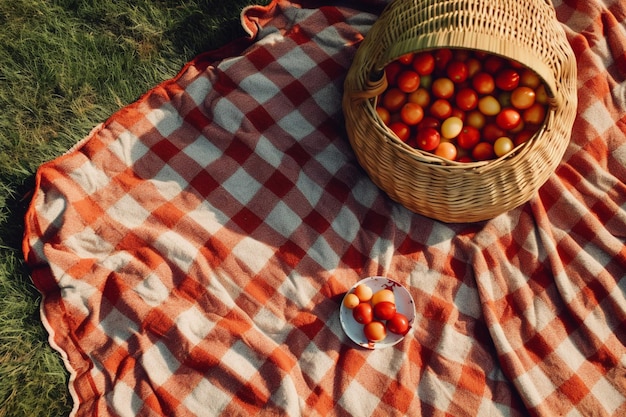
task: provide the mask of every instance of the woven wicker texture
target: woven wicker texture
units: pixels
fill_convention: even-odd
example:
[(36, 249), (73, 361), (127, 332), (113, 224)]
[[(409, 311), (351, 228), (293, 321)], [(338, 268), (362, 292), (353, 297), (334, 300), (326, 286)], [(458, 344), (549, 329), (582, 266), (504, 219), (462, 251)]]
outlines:
[[(343, 105), (349, 139), (359, 162), (374, 182), (392, 198), (414, 212), (446, 222), (469, 222), (487, 220), (529, 201), (554, 172), (568, 145), (577, 105), (575, 56), (550, 3), (538, 0), (396, 0), (388, 5), (361, 44), (345, 80)], [(459, 163), (446, 161), (429, 153), (412, 148), (401, 141), (384, 125), (375, 112), (376, 97), (387, 88), (383, 70), (387, 64), (405, 53), (438, 48), (466, 48), (484, 51), (516, 60), (538, 73), (550, 91), (550, 106), (544, 125), (531, 139), (518, 147), (514, 153), (486, 162)]]

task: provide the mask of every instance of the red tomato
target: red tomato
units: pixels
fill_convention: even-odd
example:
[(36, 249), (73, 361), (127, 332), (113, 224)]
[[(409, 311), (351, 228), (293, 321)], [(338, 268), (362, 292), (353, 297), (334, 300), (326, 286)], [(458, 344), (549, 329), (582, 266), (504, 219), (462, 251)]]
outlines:
[(446, 48), (442, 49), (438, 49), (434, 52), (435, 64), (436, 68), (441, 70), (445, 69), (445, 68), (449, 62), (453, 57), (453, 52), (449, 49), (444, 49)]
[(487, 55), (483, 66), (484, 70), (489, 73), (494, 74), (504, 67), (504, 63), (505, 65), (505, 60), (500, 57), (493, 55)]
[(390, 112), (395, 112), (399, 111), (406, 101), (406, 94), (397, 88), (389, 88), (384, 94), (382, 100), (382, 105)]
[(413, 69), (420, 75), (426, 75), (430, 74), (434, 71), (435, 67), (435, 59), (432, 53), (428, 52), (423, 52), (415, 55), (412, 64)]
[(456, 139), (458, 146), (464, 149), (469, 150), (473, 148), (480, 140), (480, 131), (476, 128), (472, 126), (464, 126)]
[(471, 51), (464, 49), (456, 49), (454, 50), (453, 51), (453, 58), (456, 60), (465, 62), (469, 59), (471, 55)]
[(401, 335), (406, 335), (410, 328), (408, 319), (404, 314), (397, 312), (392, 318), (387, 321), (387, 328), (390, 332)]
[(364, 334), (368, 341), (372, 342), (376, 342), (384, 340), (386, 336), (386, 327), (382, 322), (378, 321), (373, 321), (365, 325), (363, 330)]
[(377, 303), (374, 307), (373, 310), (374, 317), (380, 320), (387, 320), (391, 318), (396, 312), (396, 307), (394, 303), (387, 301)]
[(419, 123), (418, 129), (421, 129), (429, 127), (436, 129), (440, 129), (439, 128), (441, 124), (441, 121), (431, 116), (427, 116), (423, 118), (422, 122)]
[(526, 130), (522, 130), (522, 131), (516, 134), (514, 138), (514, 145), (517, 146), (527, 141), (533, 136), (534, 132), (535, 131)]
[(535, 91), (531, 88), (527, 86), (520, 86), (512, 91), (511, 96), (511, 103), (515, 108), (520, 109), (526, 109), (532, 106), (535, 102)]
[(509, 133), (512, 134), (516, 134), (520, 132), (526, 128), (525, 122), (521, 119), (519, 124), (514, 128), (509, 130)]
[(410, 130), (409, 126), (405, 123), (399, 121), (397, 122), (392, 122), (389, 126), (389, 128), (401, 141), (406, 142), (408, 141), (410, 134)]
[(432, 93), (435, 97), (447, 99), (451, 97), (454, 93), (454, 85), (453, 81), (448, 78), (439, 78), (434, 80), (431, 87)]
[(506, 134), (506, 132), (495, 123), (487, 123), (481, 131), (482, 140), (492, 144), (496, 139)]
[(405, 65), (410, 65), (413, 59), (414, 55), (414, 53), (408, 53), (396, 58), (398, 59), (396, 60)]
[(377, 105), (376, 110), (378, 116), (385, 125), (389, 125), (391, 117), (390, 112), (385, 108)]
[(373, 319), (373, 313), (372, 306), (367, 302), (362, 302), (352, 309), (353, 317), (358, 323), (362, 324), (366, 324), (370, 323)]
[(400, 115), (401, 118), (404, 123), (410, 126), (416, 125), (421, 122), (424, 116), (424, 112), (422, 107), (418, 104), (410, 102), (408, 102), (401, 108)]
[(466, 111), (472, 110), (476, 108), (478, 103), (478, 95), (473, 89), (469, 88), (463, 88), (458, 91), (455, 97), (455, 103), (461, 110)]
[(461, 83), (465, 81), (468, 77), (468, 69), (467, 64), (461, 61), (454, 60), (449, 62), (446, 68), (446, 73), (451, 80), (455, 83)]
[(516, 109), (512, 108), (505, 108), (498, 113), (496, 117), (496, 124), (502, 129), (507, 130), (511, 130), (516, 128), (520, 124), (521, 120), (521, 115)]
[(506, 91), (510, 91), (516, 88), (519, 84), (520, 77), (519, 72), (511, 68), (506, 68), (499, 71), (496, 75), (495, 80), (496, 86), (502, 90)]
[(472, 156), (475, 160), (479, 161), (483, 161), (493, 159), (495, 155), (492, 144), (487, 142), (479, 142), (472, 151)]
[(536, 102), (530, 107), (524, 111), (522, 116), (525, 123), (532, 125), (540, 125), (544, 121), (546, 114), (546, 110), (545, 106), (540, 103)]
[(420, 76), (415, 71), (409, 70), (404, 70), (398, 74), (397, 79), (397, 87), (402, 91), (406, 93), (410, 93), (415, 91), (419, 88), (420, 84)]
[(466, 117), (466, 112), (462, 110), (457, 107), (454, 107), (452, 108), (451, 117), (453, 116), (458, 118), (462, 120), (460, 121), (465, 121)]
[(434, 154), (442, 158), (453, 161), (456, 160), (458, 152), (456, 146), (451, 142), (441, 142), (434, 151)]
[(476, 91), (478, 93), (483, 95), (490, 94), (494, 91), (495, 87), (495, 81), (493, 77), (489, 73), (485, 72), (478, 72), (472, 79), (472, 86)]
[(401, 63), (397, 61), (394, 61), (387, 65), (385, 69), (385, 73), (389, 86), (397, 86), (397, 77), (399, 73), (404, 69)]
[(445, 119), (451, 116), (452, 112), (452, 107), (448, 101), (444, 99), (436, 99), (431, 105), (429, 109), (431, 115), (436, 118), (441, 119)]
[(418, 130), (416, 138), (416, 142), (418, 147), (423, 150), (427, 151), (431, 151), (435, 149), (439, 145), (440, 141), (440, 135), (438, 131), (434, 128), (430, 127), (426, 127)]

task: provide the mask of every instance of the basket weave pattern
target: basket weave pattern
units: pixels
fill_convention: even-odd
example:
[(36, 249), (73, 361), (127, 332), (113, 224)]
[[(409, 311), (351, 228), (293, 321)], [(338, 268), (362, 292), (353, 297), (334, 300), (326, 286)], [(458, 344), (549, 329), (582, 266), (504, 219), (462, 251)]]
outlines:
[[(470, 222), (490, 219), (528, 201), (554, 172), (568, 145), (577, 105), (575, 56), (551, 5), (545, 0), (395, 0), (386, 8), (370, 30), (361, 44), (345, 80), (343, 106), (349, 139), (358, 160), (374, 182), (392, 198), (414, 212), (446, 222)], [(375, 112), (376, 98), (387, 87), (383, 69), (395, 59), (407, 53), (439, 48), (459, 48), (479, 50), (515, 60), (534, 70), (544, 81), (550, 96), (549, 108), (544, 125), (531, 139), (518, 147), (514, 153), (491, 161), (467, 163), (454, 163), (413, 148), (400, 141), (381, 121)]]

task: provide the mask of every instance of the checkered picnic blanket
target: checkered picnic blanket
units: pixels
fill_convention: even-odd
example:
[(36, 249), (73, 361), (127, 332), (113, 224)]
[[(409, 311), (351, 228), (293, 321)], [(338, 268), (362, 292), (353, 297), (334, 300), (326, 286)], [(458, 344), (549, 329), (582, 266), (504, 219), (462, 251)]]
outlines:
[[(41, 317), (50, 334), (50, 344), (61, 352), (72, 377), (69, 382), (77, 416), (303, 415), (308, 416), (556, 416), (626, 416), (626, 5), (620, 0), (553, 1), (578, 59), (579, 107), (571, 143), (556, 173), (529, 203), (486, 223), (444, 224), (407, 211), (376, 188), (358, 164), (345, 135), (341, 107), (342, 83), (356, 49), (380, 10), (375, 2), (344, 2), (337, 6), (283, 1), (243, 10), (243, 22), (253, 38), (193, 59), (178, 76), (152, 89), (135, 103), (119, 111), (65, 155), (39, 167), (36, 191), (26, 218), (24, 249), (34, 282), (43, 295)], [(406, 285), (415, 300), (416, 317), (412, 333), (395, 347), (375, 350), (360, 349), (346, 337), (339, 323), (339, 307), (343, 294), (361, 278), (384, 274)]]

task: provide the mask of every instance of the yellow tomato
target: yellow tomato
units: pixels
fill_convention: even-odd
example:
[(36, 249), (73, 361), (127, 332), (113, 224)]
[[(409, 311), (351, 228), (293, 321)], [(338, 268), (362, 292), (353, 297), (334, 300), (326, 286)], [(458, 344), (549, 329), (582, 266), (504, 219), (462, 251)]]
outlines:
[(371, 301), (372, 305), (376, 305), (378, 303), (383, 301), (387, 301), (395, 304), (395, 297), (393, 291), (392, 291), (388, 289), (382, 289), (373, 294)]
[(343, 302), (344, 306), (348, 308), (348, 309), (352, 309), (356, 307), (360, 302), (358, 296), (353, 293), (348, 293), (344, 298)]
[(502, 156), (512, 151), (514, 147), (514, 142), (508, 137), (504, 136), (497, 139), (494, 144), (493, 148), (495, 153), (498, 157)]
[(365, 302), (369, 301), (372, 297), (373, 292), (371, 288), (365, 284), (360, 284), (355, 287), (354, 292), (354, 293), (358, 298), (361, 302)]
[(385, 326), (382, 322), (378, 321), (372, 321), (364, 326), (363, 332), (366, 337), (370, 342), (376, 342), (384, 340), (386, 336), (386, 330)]

